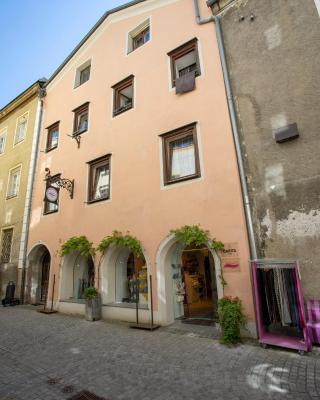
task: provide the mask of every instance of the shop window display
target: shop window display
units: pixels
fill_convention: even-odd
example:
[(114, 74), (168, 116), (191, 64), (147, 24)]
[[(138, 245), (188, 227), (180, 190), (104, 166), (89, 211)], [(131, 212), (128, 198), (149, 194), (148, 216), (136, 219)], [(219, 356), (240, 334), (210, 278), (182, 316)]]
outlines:
[(85, 299), (84, 292), (87, 287), (94, 286), (94, 266), (92, 258), (81, 257), (76, 260), (73, 269), (73, 299)]
[(148, 305), (148, 279), (146, 262), (144, 257), (137, 257), (128, 249), (124, 249), (118, 257), (116, 264), (116, 291), (115, 295), (117, 303), (136, 303), (137, 301), (141, 305)]

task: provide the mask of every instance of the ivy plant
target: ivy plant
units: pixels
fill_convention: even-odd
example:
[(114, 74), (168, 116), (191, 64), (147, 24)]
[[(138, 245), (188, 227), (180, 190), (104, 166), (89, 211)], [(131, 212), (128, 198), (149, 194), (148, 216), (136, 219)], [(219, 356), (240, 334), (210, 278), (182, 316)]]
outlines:
[(201, 229), (200, 225), (198, 224), (196, 225), (186, 225), (180, 228), (171, 230), (170, 233), (174, 235), (178, 242), (183, 244), (186, 246), (193, 246), (196, 248), (198, 248), (205, 245), (212, 249), (217, 250), (221, 250), (224, 248), (224, 244), (221, 242), (210, 238), (210, 231)]
[(73, 252), (77, 252), (81, 255), (87, 257), (96, 255), (95, 254), (95, 250), (93, 246), (93, 243), (88, 240), (86, 236), (80, 236), (76, 237), (72, 237), (62, 244), (60, 251), (60, 255), (63, 256), (67, 255)]
[(113, 245), (121, 247), (125, 247), (129, 249), (138, 257), (143, 256), (142, 246), (140, 241), (135, 237), (128, 232), (125, 235), (121, 232), (116, 230), (110, 235), (105, 237), (99, 244), (97, 248), (102, 254), (108, 249), (110, 245)]
[(219, 319), (222, 331), (222, 335), (219, 341), (224, 344), (235, 344), (241, 341), (241, 327), (245, 326), (246, 318), (244, 314), (241, 300), (237, 297), (224, 297), (218, 301), (218, 311)]

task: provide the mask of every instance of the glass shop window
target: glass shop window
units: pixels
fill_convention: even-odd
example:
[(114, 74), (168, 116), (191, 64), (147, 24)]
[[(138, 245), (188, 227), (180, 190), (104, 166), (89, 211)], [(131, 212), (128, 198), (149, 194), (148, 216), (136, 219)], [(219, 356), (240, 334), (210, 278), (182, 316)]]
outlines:
[(148, 305), (148, 281), (147, 266), (144, 257), (137, 257), (128, 249), (123, 249), (116, 262), (116, 271), (115, 282), (116, 286), (115, 294), (117, 303), (136, 303), (138, 299), (140, 305)]
[(84, 293), (86, 288), (94, 286), (94, 265), (93, 261), (91, 257), (87, 257), (79, 256), (75, 261), (73, 269), (73, 299), (85, 299)]

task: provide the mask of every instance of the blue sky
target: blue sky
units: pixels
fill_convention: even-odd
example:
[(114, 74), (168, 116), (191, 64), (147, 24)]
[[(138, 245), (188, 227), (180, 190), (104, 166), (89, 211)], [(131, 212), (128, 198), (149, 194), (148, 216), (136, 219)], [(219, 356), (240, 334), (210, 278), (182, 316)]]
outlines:
[(0, 69), (0, 109), (38, 79), (42, 77), (49, 77), (101, 16), (106, 11), (129, 1), (121, 0), (0, 0), (0, 52), (1, 56)]

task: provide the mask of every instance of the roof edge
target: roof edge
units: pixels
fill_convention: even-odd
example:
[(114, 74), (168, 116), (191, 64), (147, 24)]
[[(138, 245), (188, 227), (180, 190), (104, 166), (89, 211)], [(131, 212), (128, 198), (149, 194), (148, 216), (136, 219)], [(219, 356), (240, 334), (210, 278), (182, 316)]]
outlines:
[(78, 51), (86, 42), (91, 36), (102, 24), (106, 20), (108, 16), (117, 12), (138, 4), (149, 0), (135, 0), (130, 2), (129, 2), (114, 8), (104, 13), (102, 16), (90, 30), (72, 51), (52, 74), (47, 81), (46, 86), (50, 84), (53, 80), (65, 66)]
[(39, 89), (44, 88), (47, 81), (47, 79), (45, 78), (40, 78), (17, 96), (2, 108), (0, 110), (0, 119), (4, 118), (6, 116), (23, 103), (36, 94), (38, 94)]

